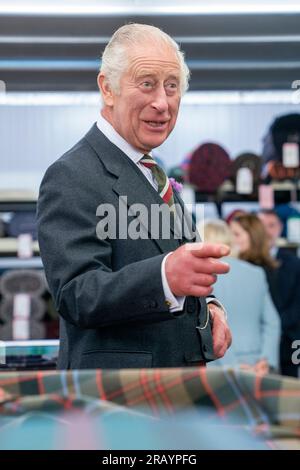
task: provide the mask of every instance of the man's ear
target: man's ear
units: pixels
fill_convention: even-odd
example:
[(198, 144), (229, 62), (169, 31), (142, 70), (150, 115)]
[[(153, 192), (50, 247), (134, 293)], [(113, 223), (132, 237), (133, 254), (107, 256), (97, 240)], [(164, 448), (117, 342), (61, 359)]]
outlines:
[(114, 102), (114, 94), (109, 83), (106, 78), (102, 72), (101, 71), (98, 75), (97, 80), (98, 86), (100, 90), (104, 104), (107, 106), (113, 106)]

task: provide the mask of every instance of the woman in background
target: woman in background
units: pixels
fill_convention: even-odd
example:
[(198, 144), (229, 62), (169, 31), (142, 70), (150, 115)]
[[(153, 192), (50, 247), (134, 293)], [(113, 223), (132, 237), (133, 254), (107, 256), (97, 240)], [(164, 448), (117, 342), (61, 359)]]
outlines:
[[(278, 361), (280, 330), (279, 316), (271, 299), (265, 274), (263, 269), (248, 262), (231, 256), (225, 259), (230, 266), (230, 272), (225, 276), (219, 277), (214, 287), (214, 293), (226, 307), (228, 314), (228, 321), (232, 331), (233, 339), (232, 346), (221, 360), (215, 361), (213, 365), (223, 364), (237, 366), (263, 374), (268, 373), (270, 369), (277, 370), (278, 366)], [(232, 238), (230, 230), (225, 222), (218, 220), (204, 224), (204, 236), (206, 242), (217, 243), (222, 242), (232, 247)], [(243, 239), (245, 251), (251, 252), (251, 244)]]
[(278, 262), (271, 257), (268, 237), (263, 224), (257, 216), (253, 214), (246, 213), (235, 216), (230, 223), (230, 230), (231, 230), (233, 246), (238, 254), (239, 259), (243, 260), (263, 268), (267, 271), (274, 271), (278, 266)]

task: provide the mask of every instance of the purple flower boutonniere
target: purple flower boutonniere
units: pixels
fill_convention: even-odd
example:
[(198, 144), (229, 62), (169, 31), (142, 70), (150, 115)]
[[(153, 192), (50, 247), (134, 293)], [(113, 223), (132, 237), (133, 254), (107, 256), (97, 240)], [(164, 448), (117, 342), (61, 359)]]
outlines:
[(181, 192), (183, 188), (183, 185), (175, 180), (174, 178), (170, 177), (169, 180), (171, 184), (172, 188), (178, 192)]

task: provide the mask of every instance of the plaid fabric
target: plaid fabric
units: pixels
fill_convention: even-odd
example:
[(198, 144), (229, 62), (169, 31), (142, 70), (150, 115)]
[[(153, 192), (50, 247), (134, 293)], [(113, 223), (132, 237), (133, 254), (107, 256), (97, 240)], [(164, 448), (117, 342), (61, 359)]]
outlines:
[(187, 368), (185, 369), (169, 369), (72, 371), (14, 372), (0, 374), (0, 432), (2, 423), (6, 424), (9, 419), (16, 418), (37, 411), (50, 413), (67, 412), (83, 407), (85, 411), (83, 415), (86, 420), (86, 409), (96, 409), (102, 412), (123, 406), (128, 414), (142, 412), (146, 419), (152, 419), (179, 416), (184, 412), (197, 417), (201, 416), (201, 423), (211, 426), (227, 426), (232, 430), (236, 428), (250, 430), (261, 436), (265, 442), (270, 442), (277, 448), (287, 445), (300, 448), (300, 380), (276, 376), (258, 376), (242, 371), (236, 371), (228, 369)]
[(203, 143), (192, 153), (188, 171), (188, 176), (189, 182), (196, 186), (199, 191), (210, 193), (216, 192), (220, 186), (231, 174), (231, 160), (227, 152), (220, 145), (213, 143)]

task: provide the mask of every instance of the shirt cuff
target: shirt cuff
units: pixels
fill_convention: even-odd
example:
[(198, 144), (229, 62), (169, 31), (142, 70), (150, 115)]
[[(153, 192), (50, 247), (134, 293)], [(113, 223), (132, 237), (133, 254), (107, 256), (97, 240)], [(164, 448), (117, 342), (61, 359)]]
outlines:
[(227, 312), (224, 306), (219, 300), (214, 297), (208, 297), (210, 296), (206, 297), (206, 301), (207, 305), (210, 303), (212, 303), (219, 307), (224, 311), (225, 318), (227, 321), (228, 317)]
[(163, 260), (161, 266), (161, 273), (163, 289), (166, 301), (166, 303), (168, 306), (170, 311), (173, 312), (182, 311), (184, 306), (185, 298), (187, 297), (183, 296), (174, 296), (174, 295), (170, 289), (166, 276), (165, 269), (165, 265), (167, 257), (172, 253), (172, 252), (166, 255)]

